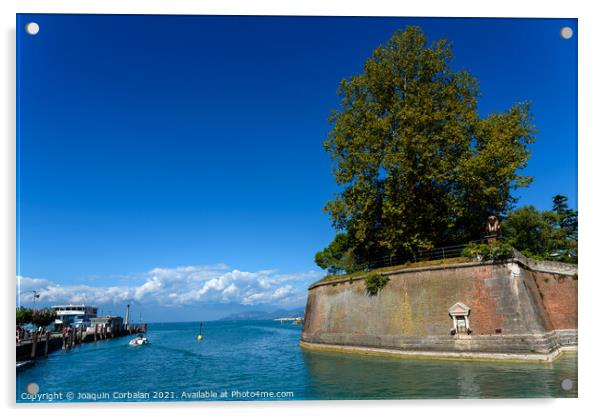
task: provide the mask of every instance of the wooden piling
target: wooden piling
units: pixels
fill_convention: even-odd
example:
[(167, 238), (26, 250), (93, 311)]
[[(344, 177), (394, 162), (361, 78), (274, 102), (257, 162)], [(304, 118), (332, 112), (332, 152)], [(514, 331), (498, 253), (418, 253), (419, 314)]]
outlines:
[(45, 337), (45, 346), (44, 355), (47, 359), (48, 356), (49, 344), (50, 337), (50, 333), (51, 332), (47, 331)]
[(62, 349), (65, 350), (66, 348), (66, 334), (64, 331), (62, 334)]
[(37, 331), (33, 333), (32, 338), (31, 355), (31, 359), (35, 360), (37, 347), (38, 337)]
[(97, 341), (98, 335), (98, 324), (95, 324), (94, 333), (94, 341)]

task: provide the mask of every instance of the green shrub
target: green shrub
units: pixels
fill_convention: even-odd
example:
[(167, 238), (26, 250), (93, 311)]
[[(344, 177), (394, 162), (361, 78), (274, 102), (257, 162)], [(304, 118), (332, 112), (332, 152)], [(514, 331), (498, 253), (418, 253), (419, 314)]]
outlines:
[(477, 259), (481, 260), (485, 259), (485, 253), (488, 253), (488, 245), (478, 244), (471, 242), (464, 248), (462, 252), (462, 256), (468, 257), (472, 259)]
[(479, 244), (473, 243), (468, 244), (461, 255), (482, 261), (497, 260), (507, 259), (513, 256), (513, 247), (507, 243), (498, 241), (491, 245), (483, 243)]
[(490, 246), (489, 259), (494, 260), (499, 260), (511, 258), (513, 255), (513, 250), (512, 246), (507, 243), (503, 242), (497, 242)]
[(370, 273), (365, 276), (364, 283), (366, 288), (366, 292), (371, 296), (378, 294), (379, 291), (385, 287), (389, 280), (389, 278), (380, 274), (376, 273)]

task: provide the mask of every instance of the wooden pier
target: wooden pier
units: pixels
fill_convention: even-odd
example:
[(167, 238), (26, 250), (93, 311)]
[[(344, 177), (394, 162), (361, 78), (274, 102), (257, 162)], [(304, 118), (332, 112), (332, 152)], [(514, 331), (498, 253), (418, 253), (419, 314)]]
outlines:
[(67, 350), (72, 348), (80, 344), (93, 342), (130, 335), (137, 333), (146, 333), (148, 324), (144, 324), (124, 326), (103, 326), (95, 325), (93, 329), (69, 329), (63, 332), (48, 332), (41, 334), (33, 333), (31, 338), (20, 342), (16, 344), (16, 352), (17, 370), (23, 369), (34, 364), (36, 359), (42, 357), (47, 357), (49, 353), (60, 349)]

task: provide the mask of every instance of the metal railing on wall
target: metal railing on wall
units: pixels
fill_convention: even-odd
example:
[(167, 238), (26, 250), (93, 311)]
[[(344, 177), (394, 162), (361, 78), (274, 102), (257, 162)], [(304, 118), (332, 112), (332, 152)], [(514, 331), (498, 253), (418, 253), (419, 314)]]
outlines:
[(417, 251), (412, 254), (387, 256), (382, 257), (371, 260), (368, 263), (368, 269), (375, 269), (389, 266), (400, 265), (411, 262), (419, 262), (437, 260), (441, 260), (460, 257), (467, 246), (472, 243), (478, 244), (487, 242), (486, 238), (478, 240), (474, 240), (463, 244), (446, 246), (429, 249), (430, 250)]

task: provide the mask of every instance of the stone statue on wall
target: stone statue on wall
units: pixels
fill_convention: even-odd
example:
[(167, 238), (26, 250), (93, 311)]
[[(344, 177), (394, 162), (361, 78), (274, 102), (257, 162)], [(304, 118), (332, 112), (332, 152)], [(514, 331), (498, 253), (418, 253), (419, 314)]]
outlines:
[(499, 237), (501, 234), (501, 227), (499, 219), (495, 216), (492, 215), (488, 217), (486, 224), (486, 237)]

